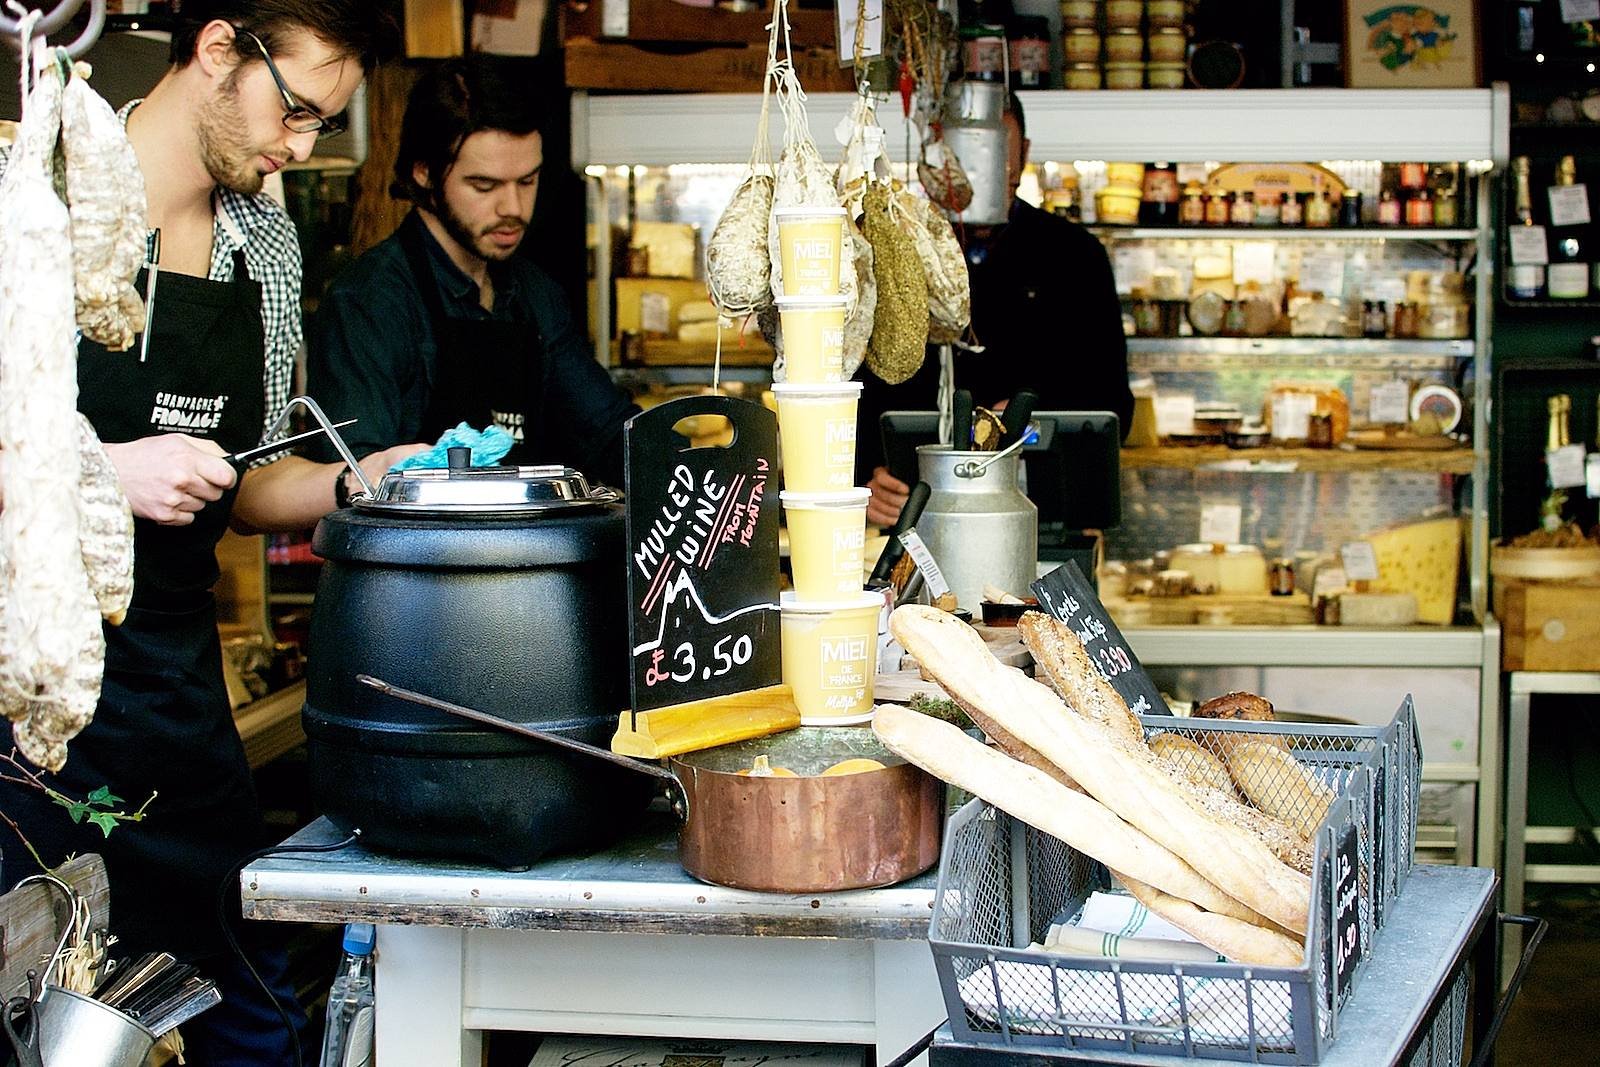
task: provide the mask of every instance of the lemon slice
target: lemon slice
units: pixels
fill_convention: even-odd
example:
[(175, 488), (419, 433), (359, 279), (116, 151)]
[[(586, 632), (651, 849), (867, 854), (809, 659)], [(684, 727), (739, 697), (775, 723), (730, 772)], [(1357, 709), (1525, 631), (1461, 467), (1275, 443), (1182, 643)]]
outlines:
[(886, 765), (876, 760), (868, 758), (850, 758), (828, 768), (822, 772), (821, 777), (843, 776), (877, 770), (886, 769)]

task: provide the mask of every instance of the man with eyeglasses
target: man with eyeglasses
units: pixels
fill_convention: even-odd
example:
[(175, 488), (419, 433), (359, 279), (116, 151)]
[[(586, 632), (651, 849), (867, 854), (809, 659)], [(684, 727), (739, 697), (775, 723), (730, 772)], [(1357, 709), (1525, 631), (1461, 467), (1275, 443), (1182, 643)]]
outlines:
[(527, 257), (516, 255), (532, 217), (544, 160), (541, 105), (537, 92), (513, 78), (505, 60), (477, 56), (447, 61), (425, 71), (412, 90), (401, 126), (391, 194), (415, 205), (396, 233), (364, 254), (334, 279), (313, 320), (308, 345), (309, 389), (335, 417), (359, 419), (346, 438), (357, 456), (406, 442), (433, 441), (463, 420), (478, 428), (493, 423), (508, 431), (516, 443), (506, 462), (567, 464), (596, 480), (619, 486), (622, 479), (622, 425), (638, 410), (598, 363), (559, 286)]
[[(135, 576), (132, 606), (123, 624), (106, 628), (107, 651), (101, 698), (92, 724), (72, 742), (64, 770), (39, 780), (77, 798), (106, 785), (128, 811), (151, 799), (141, 820), (102, 834), (35, 790), (0, 781), (0, 809), (52, 867), (73, 853), (100, 852), (110, 875), (112, 956), (133, 959), (146, 951), (168, 951), (220, 982), (223, 1002), (184, 1026), (190, 1064), (299, 1066), (292, 1048), (306, 1049), (305, 1023), (270, 926), (242, 922), (233, 866), (264, 841), (263, 822), (225, 689), (211, 588), (219, 576), (214, 547), (230, 521), (258, 529), (303, 529), (332, 507), (336, 467), (289, 457), (237, 473), (225, 456), (257, 444), (287, 403), (300, 340), (301, 255), (285, 211), (260, 193), (266, 176), (309, 155), (319, 135), (333, 130), (367, 69), (395, 36), (393, 23), (374, 0), (185, 0), (173, 31), (169, 69), (146, 97), (121, 112), (146, 189), (156, 269), (140, 273), (139, 289), (154, 275), (148, 332), (130, 352), (112, 353), (85, 339), (79, 346), (79, 406), (106, 443), (135, 515)], [(26, 851), (7, 847), (6, 885), (30, 873)], [(227, 943), (243, 941), (251, 966), (238, 962)]]

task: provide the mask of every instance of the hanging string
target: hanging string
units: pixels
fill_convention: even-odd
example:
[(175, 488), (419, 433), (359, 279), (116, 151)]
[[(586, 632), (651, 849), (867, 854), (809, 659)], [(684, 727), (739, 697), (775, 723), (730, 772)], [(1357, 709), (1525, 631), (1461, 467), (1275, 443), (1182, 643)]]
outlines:
[(16, 0), (6, 0), (6, 7), (18, 16), (20, 106), (25, 114), (33, 80), (33, 65), (30, 45), (34, 29), (43, 16), (41, 11), (25, 8)]

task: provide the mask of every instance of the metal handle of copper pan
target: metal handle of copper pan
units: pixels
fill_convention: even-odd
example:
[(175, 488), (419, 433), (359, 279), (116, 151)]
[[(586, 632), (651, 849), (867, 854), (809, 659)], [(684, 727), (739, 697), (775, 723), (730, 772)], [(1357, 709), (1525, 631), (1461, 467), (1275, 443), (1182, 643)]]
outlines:
[(356, 681), (386, 695), (481, 724), (496, 727), (511, 733), (534, 739), (618, 766), (624, 769), (663, 780), (669, 784), (670, 799), (675, 813), (681, 819), (688, 819), (688, 795), (674, 772), (655, 764), (614, 753), (609, 750), (415, 691), (403, 688), (367, 674), (357, 674)]

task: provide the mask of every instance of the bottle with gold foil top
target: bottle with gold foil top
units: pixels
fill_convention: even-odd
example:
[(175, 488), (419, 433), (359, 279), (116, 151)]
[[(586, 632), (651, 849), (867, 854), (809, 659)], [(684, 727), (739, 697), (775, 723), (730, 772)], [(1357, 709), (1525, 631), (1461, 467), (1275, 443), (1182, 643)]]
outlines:
[(1553, 299), (1585, 299), (1589, 294), (1590, 271), (1589, 267), (1590, 251), (1586, 237), (1588, 214), (1586, 186), (1577, 183), (1575, 159), (1571, 154), (1562, 157), (1557, 167), (1554, 185), (1550, 189), (1549, 266), (1547, 270), (1547, 295)]
[(1547, 492), (1540, 509), (1541, 527), (1547, 531), (1555, 531), (1567, 522), (1566, 508), (1568, 501), (1567, 489), (1556, 487), (1551, 476), (1549, 458), (1558, 450), (1570, 444), (1569, 419), (1571, 400), (1567, 394), (1556, 394), (1547, 398), (1546, 485)]
[[(1518, 156), (1512, 161), (1513, 191), (1513, 218), (1516, 225), (1523, 227), (1534, 227), (1531, 187), (1531, 164), (1528, 156)], [(1543, 295), (1546, 281), (1545, 265), (1534, 263), (1517, 263), (1514, 259), (1508, 271), (1507, 294), (1511, 299), (1536, 299)]]

